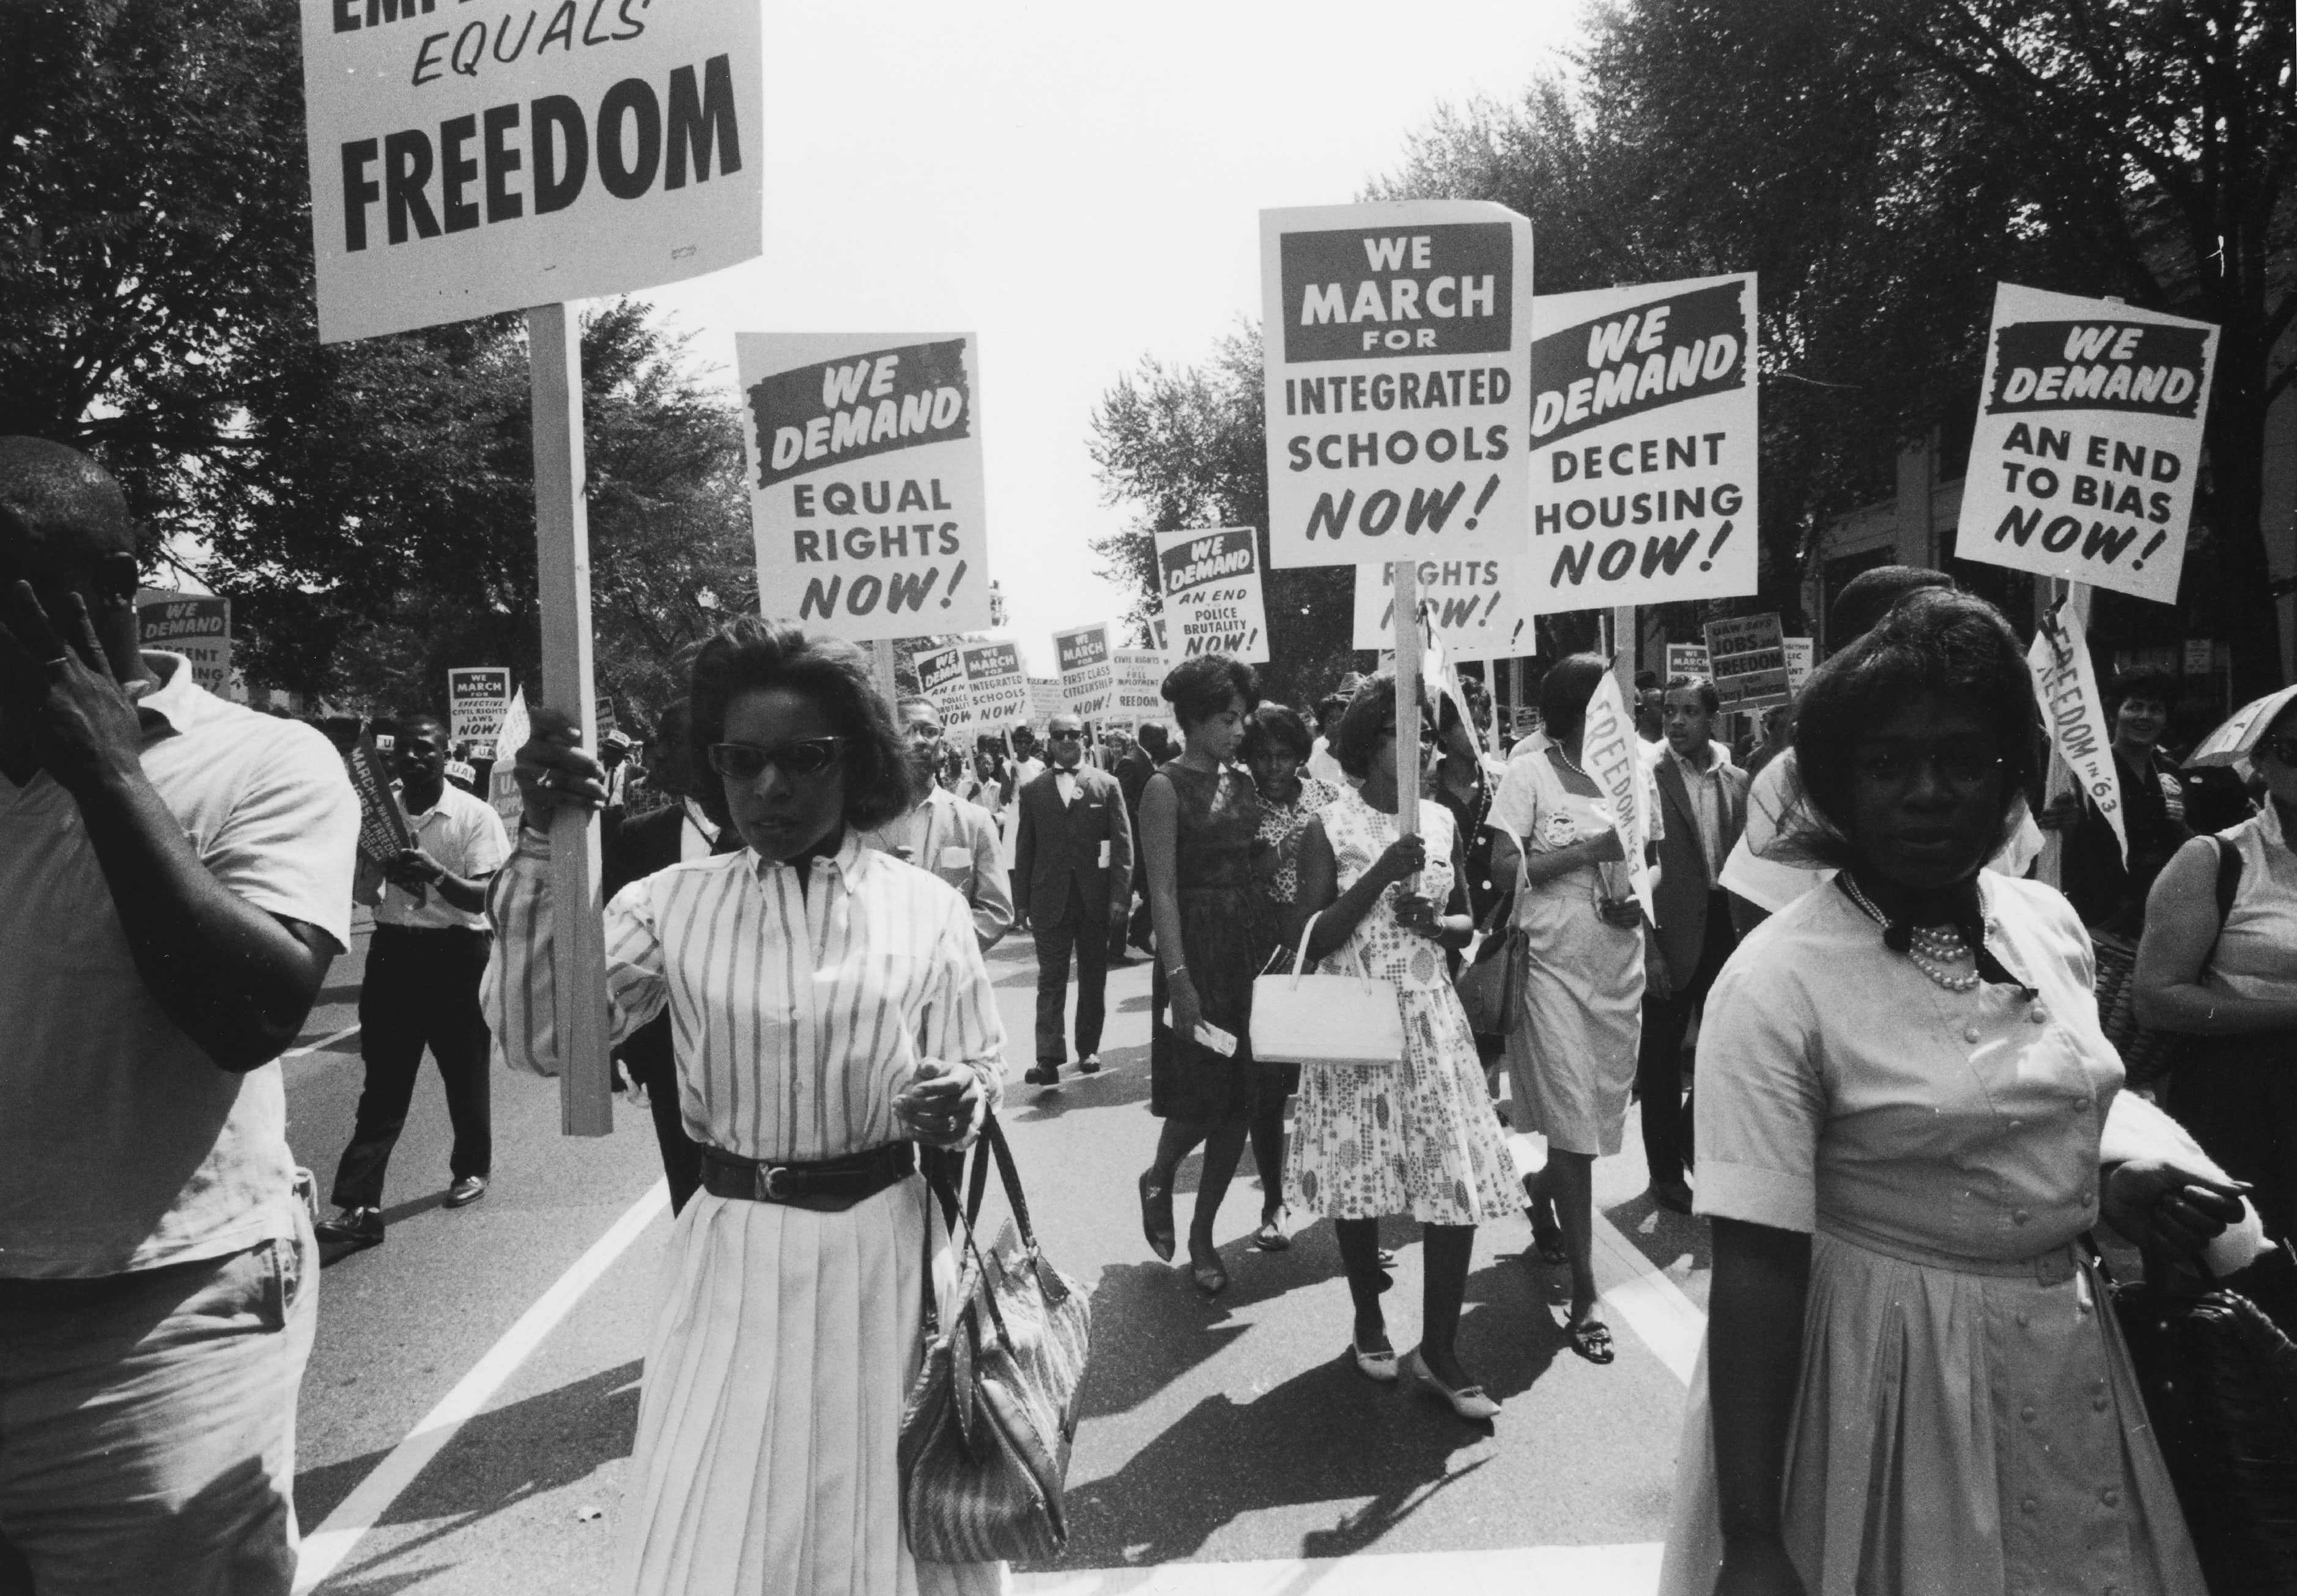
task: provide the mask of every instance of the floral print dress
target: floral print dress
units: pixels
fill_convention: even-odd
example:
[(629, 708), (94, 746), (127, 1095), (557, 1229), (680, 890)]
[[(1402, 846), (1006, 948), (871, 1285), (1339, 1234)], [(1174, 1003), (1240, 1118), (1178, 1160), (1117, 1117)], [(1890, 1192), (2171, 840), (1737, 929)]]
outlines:
[[(1297, 1208), (1336, 1219), (1371, 1218), (1406, 1213), (1423, 1223), (1471, 1225), (1508, 1217), (1521, 1208), (1519, 1176), (1494, 1113), (1471, 1032), (1446, 973), (1442, 948), (1401, 926), (1394, 909), (1401, 887), (1389, 887), (1358, 924), (1346, 947), (1323, 961), (1325, 973), (1384, 978), (1395, 987), (1404, 1024), (1406, 1053), (1395, 1066), (1314, 1066), (1303, 1069), (1287, 1171), (1287, 1201)], [(1338, 887), (1345, 893), (1382, 854), (1396, 836), (1395, 819), (1372, 809), (1356, 793), (1344, 793), (1319, 816), (1335, 854)], [(1441, 804), (1422, 801), (1420, 824), (1428, 856), (1420, 891), (1441, 905), (1453, 890), (1453, 822)]]

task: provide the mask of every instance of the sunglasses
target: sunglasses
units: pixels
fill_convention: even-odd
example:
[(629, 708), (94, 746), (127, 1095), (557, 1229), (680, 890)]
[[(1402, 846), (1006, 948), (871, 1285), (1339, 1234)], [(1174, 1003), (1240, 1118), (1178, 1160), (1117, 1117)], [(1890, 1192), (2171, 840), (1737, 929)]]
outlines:
[(2285, 766), (2297, 769), (2297, 736), (2277, 736), (2263, 738), (2258, 745), (2257, 752), (2268, 755)]
[(721, 743), (712, 745), (707, 751), (708, 762), (718, 773), (731, 779), (747, 781), (758, 778), (770, 763), (786, 777), (812, 777), (820, 774), (838, 760), (844, 737), (833, 736), (795, 741), (771, 748), (742, 743)]
[(1082, 731), (1066, 731), (1055, 730), (1048, 733), (1047, 741), (1055, 743), (1071, 741), (1083, 741), (1083, 735)]

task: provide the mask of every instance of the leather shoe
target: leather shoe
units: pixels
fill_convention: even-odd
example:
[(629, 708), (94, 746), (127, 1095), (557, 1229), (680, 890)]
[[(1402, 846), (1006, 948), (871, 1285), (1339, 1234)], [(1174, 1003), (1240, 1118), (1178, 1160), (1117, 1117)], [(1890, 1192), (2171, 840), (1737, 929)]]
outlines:
[(1098, 1074), (1101, 1067), (1101, 1062), (1097, 1053), (1086, 1056), (1079, 1061), (1078, 1067), (1080, 1073), (1088, 1075)]
[(442, 1205), (449, 1208), (458, 1208), (477, 1201), (486, 1194), (489, 1182), (487, 1176), (469, 1175), (454, 1181)]
[(1352, 1339), (1349, 1350), (1358, 1371), (1374, 1381), (1385, 1384), (1396, 1382), (1399, 1377), (1397, 1355), (1392, 1347), (1367, 1351)]
[(1432, 1394), (1445, 1403), (1460, 1419), (1472, 1422), (1489, 1421), (1502, 1411), (1500, 1404), (1489, 1397), (1479, 1385), (1469, 1385), (1455, 1389), (1445, 1386), (1432, 1374), (1418, 1348), (1402, 1360), (1402, 1370), (1424, 1394)]
[(1057, 1086), (1059, 1082), (1059, 1066), (1056, 1065), (1044, 1065), (1041, 1064), (1025, 1069), (1023, 1079), (1026, 1083), (1046, 1087)]
[(321, 1243), (369, 1246), (381, 1244), (384, 1238), (384, 1229), (379, 1210), (372, 1207), (339, 1207), (334, 1214), (317, 1222), (314, 1228), (315, 1236)]
[(1670, 1182), (1654, 1182), (1649, 1189), (1649, 1195), (1658, 1206), (1677, 1213), (1688, 1215), (1692, 1212), (1692, 1193), (1687, 1183), (1678, 1181)]

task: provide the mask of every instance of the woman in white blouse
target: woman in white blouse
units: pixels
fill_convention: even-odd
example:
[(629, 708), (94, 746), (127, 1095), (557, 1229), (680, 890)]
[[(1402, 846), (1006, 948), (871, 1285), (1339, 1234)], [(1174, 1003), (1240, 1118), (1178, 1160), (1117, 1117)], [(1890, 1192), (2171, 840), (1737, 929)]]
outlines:
[[(902, 1404), (918, 1362), (928, 1208), (912, 1145), (962, 1146), (1000, 1090), (1002, 1032), (968, 912), (961, 897), (930, 874), (860, 845), (858, 835), (908, 806), (907, 776), (893, 723), (858, 650), (780, 623), (745, 616), (724, 628), (696, 657), (690, 695), (694, 742), (717, 776), (705, 802), (747, 844), (741, 851), (673, 866), (626, 887), (606, 909), (605, 943), (614, 1038), (669, 1010), (685, 1128), (703, 1149), (704, 1186), (673, 1224), (650, 1345), (613, 1591), (683, 1596), (769, 1591), (852, 1596), (1001, 1589), (1004, 1567), (918, 1564), (902, 1538), (896, 1444)], [(575, 750), (564, 719), (536, 710), (536, 736), (518, 755), (529, 823), (490, 905), (500, 936), (484, 993), (495, 1034), (513, 1065), (555, 1074), (547, 818), (557, 805), (598, 803), (597, 766)]]
[(2106, 1159), (2142, 1102), (2115, 1107), (2123, 1069), (2098, 1029), (2088, 941), (2070, 903), (2048, 886), (1981, 871), (2034, 786), (2038, 723), (2021, 648), (2000, 614), (1977, 598), (1935, 588), (1913, 595), (1815, 677), (1799, 703), (1794, 753), (1840, 875), (1771, 917), (1741, 945), (1714, 988), (1699, 1045), (1697, 1211), (1713, 1218), (1715, 1265), (1708, 1344), (1694, 1378), (1660, 1588), (1670, 1596), (1860, 1592), (1864, 1596), (1998, 1596), (2030, 1591), (2202, 1595), (2201, 1573), (2102, 1283), (2078, 1240), (2101, 1217), (2171, 1255), (2191, 1255), (2242, 1211), (2237, 1196), (2200, 1157)]

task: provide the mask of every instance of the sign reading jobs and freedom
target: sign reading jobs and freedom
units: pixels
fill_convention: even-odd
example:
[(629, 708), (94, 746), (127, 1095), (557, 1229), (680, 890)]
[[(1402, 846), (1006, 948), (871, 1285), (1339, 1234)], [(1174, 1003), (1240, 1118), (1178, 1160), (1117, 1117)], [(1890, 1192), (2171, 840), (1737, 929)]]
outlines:
[(1520, 550), (1527, 514), (1523, 399), (1531, 324), (1532, 243), (1529, 222), (1503, 207), (1479, 202), (1418, 202), (1264, 211), (1261, 216), (1271, 564), (1277, 568), (1367, 563), (1412, 552), (1423, 558), (1486, 556)]
[(1114, 695), (1114, 670), (1110, 656), (1110, 627), (1105, 622), (1054, 633), (1053, 639), (1062, 687), (1073, 712), (1090, 720), (1107, 713)]
[(1756, 281), (1750, 274), (1540, 297), (1535, 301), (1529, 396), (1531, 607), (1536, 613), (1752, 594), (1758, 587), (1757, 490)]
[(762, 95), (760, 7), (729, 0), (301, 0), (307, 136), (321, 341), (332, 342), (656, 285), (719, 269), (758, 255), (762, 243)]
[(1155, 543), (1168, 656), (1173, 661), (1207, 653), (1227, 653), (1247, 663), (1265, 662), (1270, 657), (1256, 531), (1249, 527), (1156, 532)]
[(993, 624), (986, 567), (977, 354), (971, 334), (742, 334), (736, 336), (762, 611), (854, 641), (978, 630)]
[(2215, 326), (2109, 301), (2063, 295), (2004, 284), (1997, 286), (1991, 340), (1958, 525), (1956, 552), (1964, 558), (2104, 587), (2167, 604), (2176, 599), (2186, 546), (2218, 336)]

